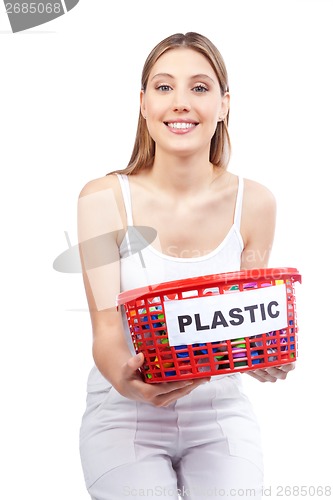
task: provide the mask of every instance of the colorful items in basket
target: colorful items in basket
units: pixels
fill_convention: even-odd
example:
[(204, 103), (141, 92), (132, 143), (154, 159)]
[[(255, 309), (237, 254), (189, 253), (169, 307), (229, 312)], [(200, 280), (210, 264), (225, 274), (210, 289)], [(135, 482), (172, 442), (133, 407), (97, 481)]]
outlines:
[[(281, 351), (281, 360), (290, 359), (294, 358), (294, 354), (289, 352), (287, 334), (286, 330), (280, 331), (272, 331), (265, 334), (252, 337), (249, 337), (250, 347), (251, 363), (253, 367), (260, 364), (264, 361), (260, 347), (263, 347), (263, 335), (265, 339), (266, 346), (270, 346), (266, 352), (272, 355), (268, 357), (268, 361), (274, 361), (278, 359), (275, 355), (278, 345)], [(151, 314), (152, 327), (160, 334), (159, 347), (160, 358), (156, 355), (155, 348), (151, 351), (155, 353), (151, 364), (160, 370), (162, 365), (166, 377), (176, 376), (176, 371), (172, 369), (174, 365), (166, 332), (165, 319), (161, 306), (153, 306), (149, 312), (156, 311), (156, 314)], [(211, 345), (218, 345), (218, 347), (213, 347), (212, 352), (216, 354), (215, 359), (217, 364), (216, 369), (230, 369), (230, 360), (228, 354), (228, 343), (230, 343), (233, 361), (233, 368), (246, 367), (248, 363), (246, 340), (245, 338), (239, 338), (223, 342), (212, 342)], [(198, 362), (200, 372), (210, 371), (210, 365), (209, 358), (204, 357), (208, 355), (208, 346), (204, 343), (192, 344), (195, 356), (201, 357)], [(187, 364), (190, 372), (190, 362), (191, 364), (189, 350), (187, 345), (174, 346), (176, 353), (176, 357), (180, 359), (180, 366), (185, 367)], [(150, 328), (148, 314), (141, 317), (142, 324), (141, 326), (142, 330), (147, 330), (148, 337), (150, 337)], [(290, 343), (290, 350), (294, 351), (295, 345)], [(142, 314), (146, 313), (146, 309), (142, 309), (138, 312)], [(138, 350), (140, 350), (140, 341), (137, 341)], [(290, 342), (294, 342), (294, 337), (290, 337)], [(148, 364), (144, 369), (149, 370)], [(153, 377), (148, 373), (147, 378)], [(289, 325), (293, 325), (292, 320)], [(185, 368), (182, 373), (186, 373)]]
[[(279, 331), (272, 331), (265, 334), (266, 338), (266, 346), (272, 346), (267, 349), (268, 354), (273, 354), (278, 352), (278, 346), (281, 353), (280, 360), (292, 360), (295, 356), (294, 352), (295, 348), (295, 336), (290, 336), (288, 346), (288, 334), (286, 329), (283, 329)], [(269, 362), (275, 361), (279, 358), (275, 355), (267, 357)], [(256, 347), (264, 346), (262, 340), (255, 342)], [(290, 320), (289, 323), (291, 327), (291, 331), (293, 334), (293, 330), (292, 326), (294, 321)]]

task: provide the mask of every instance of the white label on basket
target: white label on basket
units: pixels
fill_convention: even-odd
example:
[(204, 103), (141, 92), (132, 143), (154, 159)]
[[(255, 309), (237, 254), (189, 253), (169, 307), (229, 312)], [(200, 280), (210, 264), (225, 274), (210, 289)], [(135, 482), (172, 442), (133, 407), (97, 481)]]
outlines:
[(168, 301), (164, 302), (165, 315), (170, 346), (193, 344), (199, 342), (208, 342), (247, 337), (285, 328), (287, 327), (287, 312), (286, 285), (283, 284), (235, 293)]

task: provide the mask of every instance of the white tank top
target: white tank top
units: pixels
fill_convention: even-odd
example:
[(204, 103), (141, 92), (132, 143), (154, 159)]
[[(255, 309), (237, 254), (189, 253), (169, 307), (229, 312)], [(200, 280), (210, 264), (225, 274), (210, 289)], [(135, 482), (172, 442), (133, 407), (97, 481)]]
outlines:
[(133, 220), (130, 189), (128, 178), (126, 175), (117, 174), (121, 187), (127, 218), (127, 225), (128, 229), (124, 239), (120, 246), (121, 268), (121, 291), (163, 282), (205, 275), (240, 270), (240, 260), (243, 247), (243, 242), (240, 232), (240, 228), (243, 192), (243, 179), (239, 178), (237, 195), (233, 223), (228, 233), (221, 243), (211, 252), (199, 257), (179, 257), (163, 254), (146, 241), (144, 235), (145, 231), (133, 226)]
[[(151, 245), (152, 239), (155, 235), (153, 231), (142, 227), (134, 227), (132, 209), (130, 187), (127, 175), (116, 174), (120, 182), (127, 220), (127, 230), (120, 247), (120, 290), (123, 291), (154, 284), (193, 277), (236, 271), (240, 271), (241, 255), (244, 245), (240, 231), (244, 178), (238, 177), (238, 190), (234, 212), (234, 218), (233, 223), (228, 233), (220, 244), (211, 252), (199, 257), (179, 257), (163, 254)], [(110, 385), (94, 366), (88, 378), (88, 392), (102, 390)], [(126, 318), (123, 311), (123, 324), (128, 345), (132, 353), (135, 355)]]

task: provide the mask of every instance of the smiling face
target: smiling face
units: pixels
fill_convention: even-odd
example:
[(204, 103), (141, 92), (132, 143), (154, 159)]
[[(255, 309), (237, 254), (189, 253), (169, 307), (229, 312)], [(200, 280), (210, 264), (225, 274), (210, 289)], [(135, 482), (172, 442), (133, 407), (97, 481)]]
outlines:
[(146, 120), (149, 132), (156, 145), (156, 155), (160, 151), (181, 156), (188, 156), (202, 152), (209, 157), (210, 143), (216, 129), (217, 123), (225, 117), (229, 108), (229, 93), (222, 95), (218, 79), (212, 67), (206, 57), (192, 49), (184, 48), (170, 49), (158, 59), (151, 70), (145, 91), (141, 92), (141, 111)]

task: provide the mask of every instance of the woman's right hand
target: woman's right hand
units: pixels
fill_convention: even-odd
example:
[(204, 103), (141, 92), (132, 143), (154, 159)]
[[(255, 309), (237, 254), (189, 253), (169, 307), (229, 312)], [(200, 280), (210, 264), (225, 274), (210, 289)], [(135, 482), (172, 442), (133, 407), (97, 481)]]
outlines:
[(139, 369), (144, 362), (144, 357), (141, 352), (128, 360), (123, 366), (119, 375), (117, 386), (115, 386), (116, 390), (122, 395), (130, 399), (148, 403), (158, 407), (164, 407), (170, 405), (180, 398), (187, 395), (200, 385), (210, 380), (210, 378), (193, 379), (181, 381), (169, 382), (165, 382), (150, 384), (144, 382), (140, 373)]

